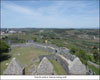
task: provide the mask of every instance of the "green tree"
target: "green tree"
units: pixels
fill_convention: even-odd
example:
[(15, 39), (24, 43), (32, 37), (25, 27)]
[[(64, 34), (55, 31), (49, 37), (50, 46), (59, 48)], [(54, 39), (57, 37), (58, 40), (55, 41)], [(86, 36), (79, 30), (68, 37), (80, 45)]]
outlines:
[(99, 53), (97, 49), (94, 49), (93, 52), (93, 56), (96, 62), (99, 60)]
[(0, 53), (2, 54), (4, 52), (8, 51), (9, 46), (2, 40), (0, 40)]
[(4, 53), (7, 52), (8, 52), (9, 46), (2, 40), (0, 40), (0, 62), (6, 60), (12, 56), (9, 55)]
[(37, 38), (34, 38), (34, 41), (37, 42)]
[(70, 50), (71, 53), (74, 54), (78, 51), (78, 49), (74, 47), (73, 46)]

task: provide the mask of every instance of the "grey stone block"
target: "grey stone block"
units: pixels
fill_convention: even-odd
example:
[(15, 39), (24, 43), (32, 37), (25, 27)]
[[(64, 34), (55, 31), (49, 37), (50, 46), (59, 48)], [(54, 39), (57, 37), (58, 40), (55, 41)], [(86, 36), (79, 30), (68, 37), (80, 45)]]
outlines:
[(9, 64), (7, 68), (4, 72), (5, 75), (24, 75), (25, 73), (25, 68), (20, 65), (22, 64), (18, 64), (20, 63), (15, 59), (17, 58), (13, 58)]
[(75, 58), (73, 62), (69, 65), (69, 73), (72, 74), (77, 75), (77, 74), (81, 75), (85, 75), (87, 71), (86, 72), (86, 68), (84, 64), (82, 64), (79, 58)]
[(40, 75), (53, 75), (54, 74), (53, 70), (53, 66), (50, 62), (45, 56), (40, 63), (37, 70), (37, 74)]

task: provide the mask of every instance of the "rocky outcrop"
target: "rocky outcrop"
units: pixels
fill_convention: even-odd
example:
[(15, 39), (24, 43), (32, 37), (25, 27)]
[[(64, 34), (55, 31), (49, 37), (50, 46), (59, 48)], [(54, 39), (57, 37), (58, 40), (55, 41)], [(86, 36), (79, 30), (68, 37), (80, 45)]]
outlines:
[(53, 70), (54, 72), (53, 67), (53, 66), (50, 62), (45, 56), (40, 63), (37, 70), (37, 74), (40, 75), (53, 75), (54, 74)]

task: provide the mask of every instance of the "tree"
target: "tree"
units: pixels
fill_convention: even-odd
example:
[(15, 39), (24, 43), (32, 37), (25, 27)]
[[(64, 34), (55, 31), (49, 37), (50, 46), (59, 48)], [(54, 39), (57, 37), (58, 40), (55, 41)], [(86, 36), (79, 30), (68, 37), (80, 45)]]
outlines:
[(9, 46), (2, 40), (0, 40), (0, 62), (8, 59), (9, 57), (10, 59), (10, 55), (6, 54), (4, 54), (4, 52), (8, 52)]
[(87, 65), (88, 57), (87, 53), (83, 50), (81, 49), (74, 49), (73, 47), (72, 51), (76, 52), (74, 54), (78, 57), (79, 57), (82, 62), (86, 65)]
[(97, 49), (94, 49), (93, 52), (93, 56), (96, 62), (98, 61), (99, 53)]
[(7, 52), (9, 47), (3, 40), (0, 40), (0, 51), (1, 55), (3, 52)]
[(74, 47), (73, 46), (70, 50), (71, 53), (74, 54), (78, 51), (78, 49)]
[(80, 53), (80, 57), (84, 59), (85, 60), (87, 60), (87, 54), (84, 50), (80, 49), (79, 52)]
[(34, 42), (37, 42), (37, 38), (34, 38)]

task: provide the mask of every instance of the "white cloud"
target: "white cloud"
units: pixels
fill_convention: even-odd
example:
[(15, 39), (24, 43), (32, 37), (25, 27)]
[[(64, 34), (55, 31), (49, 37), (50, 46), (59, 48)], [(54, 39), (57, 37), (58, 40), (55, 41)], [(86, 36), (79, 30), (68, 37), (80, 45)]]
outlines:
[(32, 14), (32, 11), (29, 9), (21, 6), (15, 5), (6, 5), (5, 7), (14, 11), (19, 12), (25, 14), (30, 14), (28, 15)]

